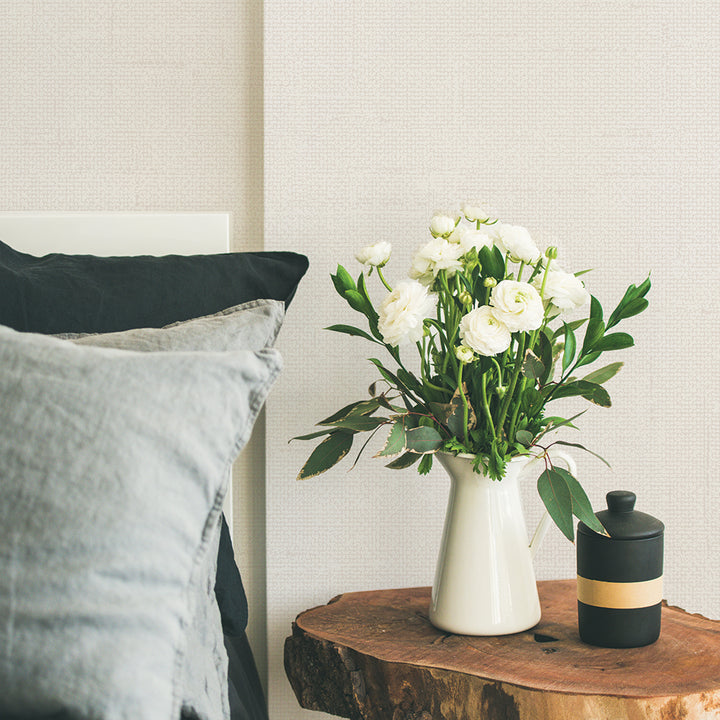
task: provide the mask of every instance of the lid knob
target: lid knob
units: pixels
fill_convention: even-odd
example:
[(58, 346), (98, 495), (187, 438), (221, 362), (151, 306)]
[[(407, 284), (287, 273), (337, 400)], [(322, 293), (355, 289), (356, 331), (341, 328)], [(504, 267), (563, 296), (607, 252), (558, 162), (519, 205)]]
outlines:
[(636, 496), (634, 492), (618, 490), (616, 491), (607, 492), (606, 499), (609, 511), (616, 513), (623, 513), (632, 512), (636, 501)]

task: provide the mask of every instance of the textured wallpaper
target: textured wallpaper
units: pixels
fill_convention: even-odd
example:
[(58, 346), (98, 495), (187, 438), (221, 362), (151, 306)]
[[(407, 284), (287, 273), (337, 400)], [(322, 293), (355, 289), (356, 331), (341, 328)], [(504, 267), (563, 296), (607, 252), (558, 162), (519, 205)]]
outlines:
[[(294, 478), (314, 445), (287, 441), (345, 404), (363, 397), (372, 379), (369, 343), (320, 329), (355, 318), (336, 296), (328, 277), (339, 262), (357, 272), (354, 251), (373, 241), (391, 241), (395, 255), (385, 271), (392, 283), (407, 272), (412, 251), (425, 240), (432, 210), (471, 197), (488, 202), (506, 221), (527, 226), (541, 245), (557, 244), (569, 268), (592, 268), (585, 282), (606, 308), (613, 308), (627, 285), (652, 274), (649, 311), (625, 325), (637, 347), (615, 354), (626, 366), (608, 385), (614, 407), (591, 407), (579, 421), (581, 433), (569, 436), (608, 458), (612, 471), (589, 455), (576, 454), (582, 479), (598, 509), (610, 489), (631, 489), (638, 494), (638, 507), (666, 522), (666, 598), (686, 608), (720, 618), (720, 553), (716, 535), (720, 497), (715, 459), (720, 441), (718, 395), (718, 270), (720, 95), (720, 19), (715, 2), (686, 2), (398, 2), (322, 0), (265, 4), (265, 164), (266, 248), (295, 248), (310, 255), (311, 267), (288, 318), (280, 344), (287, 365), (268, 408), (268, 596), (272, 720), (313, 716), (297, 707), (282, 670), (282, 644), (295, 614), (345, 591), (431, 584), (449, 485), (441, 469), (421, 478), (412, 470), (392, 472), (368, 454), (349, 473), (350, 460), (322, 476), (299, 483)], [(574, 547), (553, 529), (535, 561), (539, 579), (574, 576)], [(529, 525), (539, 519), (540, 503), (531, 481), (524, 491)]]

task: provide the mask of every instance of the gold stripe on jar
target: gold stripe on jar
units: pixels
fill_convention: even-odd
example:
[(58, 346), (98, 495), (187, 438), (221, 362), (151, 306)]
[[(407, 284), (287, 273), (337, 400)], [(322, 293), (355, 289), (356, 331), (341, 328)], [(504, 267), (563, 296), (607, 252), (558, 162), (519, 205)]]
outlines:
[(662, 601), (662, 576), (652, 580), (636, 582), (613, 582), (588, 579), (577, 575), (577, 598), (581, 603), (598, 607), (616, 609), (627, 609), (649, 607)]

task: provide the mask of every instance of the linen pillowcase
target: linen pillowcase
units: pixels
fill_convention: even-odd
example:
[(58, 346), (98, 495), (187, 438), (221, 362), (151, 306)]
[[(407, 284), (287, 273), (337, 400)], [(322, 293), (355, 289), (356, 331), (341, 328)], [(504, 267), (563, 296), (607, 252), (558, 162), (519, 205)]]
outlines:
[[(108, 334), (70, 334), (62, 336), (80, 344), (148, 352), (159, 351), (194, 351), (259, 350), (274, 343), (284, 318), (283, 302), (273, 300), (256, 300), (233, 307), (213, 315), (172, 324), (164, 328), (143, 328)], [(228, 656), (224, 646), (222, 622), (215, 593), (219, 541), (221, 534), (219, 525), (213, 543), (214, 557), (208, 557), (199, 570), (195, 586), (199, 591), (198, 597), (193, 598), (191, 618), (186, 631), (187, 640), (193, 649), (186, 655), (183, 670), (183, 709), (204, 720), (228, 716)], [(232, 566), (224, 569), (224, 591), (232, 584), (232, 592), (222, 601), (225, 608), (232, 602), (231, 621), (240, 618), (243, 630), (248, 616), (247, 601), (241, 579), (233, 560)], [(232, 547), (228, 536), (225, 541)]]
[[(151, 256), (102, 257), (53, 253), (40, 258), (20, 252), (0, 241), (0, 323), (21, 331), (55, 334), (66, 333), (107, 333), (135, 328), (159, 328), (172, 323), (215, 313), (248, 301), (266, 298), (283, 301), (287, 309), (308, 266), (307, 257), (291, 252), (258, 252), (187, 256)], [(234, 635), (242, 634), (247, 624), (247, 606), (234, 600), (244, 596), (229, 534), (224, 531), (220, 542), (215, 590), (224, 626)]]
[(157, 257), (151, 256), (106, 257), (54, 253), (41, 257), (21, 253), (0, 241), (0, 324), (19, 330), (49, 334), (114, 332), (140, 327), (161, 327), (171, 323), (210, 314), (252, 300), (263, 298), (281, 300), (288, 307), (308, 266), (307, 257), (291, 252), (255, 252), (186, 256), (170, 255)]
[(178, 720), (183, 694), (181, 684), (185, 634), (193, 599), (200, 593), (193, 585), (215, 539), (230, 466), (249, 436), (257, 414), (281, 366), (277, 351), (187, 352), (144, 353), (80, 346), (68, 341), (0, 329), (0, 528), (0, 705), (0, 716), (66, 713), (72, 717), (111, 720)]

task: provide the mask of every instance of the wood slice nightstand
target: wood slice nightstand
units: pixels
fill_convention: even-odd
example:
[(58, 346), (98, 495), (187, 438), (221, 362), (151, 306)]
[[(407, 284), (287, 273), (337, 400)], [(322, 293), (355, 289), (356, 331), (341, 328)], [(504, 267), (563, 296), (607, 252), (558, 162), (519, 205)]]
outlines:
[(663, 606), (661, 638), (651, 646), (622, 650), (594, 647), (582, 643), (578, 637), (575, 580), (539, 582), (543, 618), (534, 629), (510, 636), (476, 637), (445, 634), (432, 626), (427, 618), (430, 588), (418, 588), (348, 593), (298, 616), (285, 646), (285, 671), (301, 706), (357, 720), (707, 720), (720, 717), (720, 623), (676, 608)]

